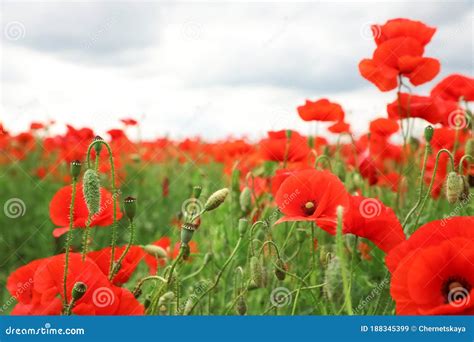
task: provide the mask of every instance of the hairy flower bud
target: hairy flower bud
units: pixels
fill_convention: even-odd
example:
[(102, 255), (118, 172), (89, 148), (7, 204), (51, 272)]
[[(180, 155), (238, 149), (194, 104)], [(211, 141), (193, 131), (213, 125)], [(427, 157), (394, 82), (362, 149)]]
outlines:
[(202, 187), (200, 186), (194, 186), (193, 188), (192, 197), (196, 199), (200, 197), (202, 191)]
[(264, 277), (264, 270), (259, 258), (255, 256), (252, 256), (250, 260), (250, 273), (252, 282), (255, 286), (259, 287), (263, 287), (265, 282)]
[(237, 298), (236, 308), (235, 306), (236, 312), (240, 315), (245, 315), (247, 311), (247, 305), (245, 299), (243, 295), (239, 295), (238, 300)]
[(162, 247), (154, 245), (144, 245), (146, 246), (142, 246), (142, 249), (148, 254), (156, 258), (167, 258), (168, 256), (167, 252)]
[(446, 197), (449, 203), (452, 204), (456, 203), (460, 197), (462, 193), (464, 186), (464, 182), (461, 176), (456, 173), (456, 172), (453, 171), (448, 174), (446, 184)]
[(244, 214), (248, 214), (250, 212), (252, 203), (251, 202), (251, 191), (249, 187), (244, 187), (244, 188), (240, 194), (239, 201), (241, 209), (244, 213)]
[(85, 283), (81, 282), (76, 282), (73, 287), (72, 292), (72, 297), (74, 301), (76, 301), (83, 297), (87, 290), (87, 286)]
[(81, 163), (79, 160), (75, 160), (70, 163), (70, 169), (71, 177), (75, 180), (77, 180), (80, 174), (81, 170)]
[(210, 211), (215, 209), (221, 205), (225, 200), (229, 192), (229, 191), (226, 187), (215, 192), (210, 196), (206, 202), (204, 207), (206, 211)]
[(83, 192), (85, 201), (90, 215), (93, 215), (99, 212), (100, 208), (100, 182), (98, 173), (93, 169), (89, 169), (84, 173), (83, 180)]
[(275, 275), (278, 280), (282, 281), (285, 279), (286, 275), (286, 266), (281, 259), (277, 259), (276, 264), (277, 267), (275, 269)]
[(240, 236), (244, 236), (248, 228), (248, 220), (244, 218), (241, 218), (239, 221), (238, 225), (238, 229)]

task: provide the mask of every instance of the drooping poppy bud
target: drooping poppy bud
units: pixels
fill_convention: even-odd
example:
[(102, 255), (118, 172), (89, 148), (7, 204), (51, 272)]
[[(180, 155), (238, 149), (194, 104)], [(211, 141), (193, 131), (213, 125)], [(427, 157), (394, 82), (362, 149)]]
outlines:
[(200, 186), (194, 186), (193, 189), (192, 194), (193, 198), (197, 199), (198, 198), (200, 197), (202, 191), (202, 187)]
[(248, 226), (248, 220), (244, 218), (239, 219), (238, 228), (240, 236), (244, 236), (247, 230)]
[(93, 169), (89, 169), (84, 173), (83, 180), (83, 188), (84, 198), (90, 215), (93, 215), (99, 212), (100, 208), (100, 181), (98, 173)]
[(215, 192), (210, 196), (206, 202), (204, 207), (206, 211), (210, 211), (215, 209), (221, 205), (225, 200), (229, 192), (229, 191), (226, 187)]
[(424, 135), (426, 142), (430, 143), (433, 137), (434, 132), (434, 128), (430, 125), (429, 125), (425, 128), (424, 133)]
[(174, 292), (170, 291), (165, 293), (159, 298), (158, 306), (166, 305), (170, 303), (170, 302), (174, 300), (175, 296)]
[(77, 180), (80, 174), (81, 170), (81, 163), (79, 160), (75, 160), (70, 163), (70, 169), (71, 177), (75, 180)]
[(244, 188), (240, 194), (239, 201), (241, 209), (244, 213), (244, 214), (248, 214), (250, 212), (252, 203), (251, 202), (251, 191), (249, 187), (244, 187)]
[(240, 315), (245, 315), (247, 311), (247, 305), (245, 299), (243, 295), (242, 296), (241, 294), (237, 300), (236, 307), (236, 312)]
[(461, 176), (456, 173), (456, 172), (453, 171), (448, 174), (446, 182), (446, 197), (449, 203), (452, 204), (456, 203), (460, 197), (464, 187), (464, 182)]
[(255, 286), (259, 287), (263, 287), (264, 283), (264, 276), (263, 267), (261, 263), (259, 258), (255, 256), (252, 256), (250, 260), (250, 273), (252, 282)]
[(144, 245), (146, 246), (142, 246), (142, 249), (148, 254), (156, 258), (167, 258), (168, 256), (167, 252), (162, 247), (154, 245)]
[(72, 292), (72, 298), (75, 302), (76, 301), (83, 297), (87, 290), (87, 286), (85, 283), (81, 282), (76, 282), (73, 287)]
[(129, 196), (124, 199), (124, 210), (126, 214), (130, 221), (133, 221), (134, 218), (136, 213), (137, 203), (135, 202), (137, 202), (136, 198)]
[(275, 275), (278, 280), (282, 281), (285, 279), (286, 275), (286, 267), (282, 260), (281, 259), (277, 259), (276, 264), (278, 267), (275, 268)]

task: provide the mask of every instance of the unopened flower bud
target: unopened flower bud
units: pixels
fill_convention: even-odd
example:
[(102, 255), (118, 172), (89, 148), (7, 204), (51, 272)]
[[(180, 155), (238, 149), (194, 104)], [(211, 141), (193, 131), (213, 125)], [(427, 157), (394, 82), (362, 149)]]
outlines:
[(277, 267), (275, 269), (275, 275), (278, 280), (282, 281), (285, 279), (286, 275), (286, 266), (281, 259), (277, 259), (276, 264)]
[(79, 177), (81, 170), (81, 163), (79, 160), (75, 160), (70, 163), (70, 172), (73, 179), (75, 180)]
[(247, 311), (247, 307), (245, 299), (243, 295), (240, 295), (237, 301), (235, 309), (236, 307), (236, 312), (240, 315), (245, 315)]
[(424, 135), (426, 142), (430, 143), (432, 139), (434, 132), (434, 128), (430, 125), (429, 125), (425, 128), (424, 133)]
[(229, 192), (229, 191), (226, 187), (215, 192), (210, 196), (206, 202), (204, 207), (206, 211), (210, 211), (215, 209), (221, 205), (225, 200)]
[(238, 229), (240, 236), (244, 236), (248, 228), (248, 220), (244, 218), (241, 218), (239, 221), (238, 225)]
[(196, 199), (200, 197), (202, 191), (202, 187), (200, 186), (194, 186), (193, 188), (192, 197)]
[(453, 171), (448, 174), (446, 184), (446, 197), (449, 203), (452, 204), (456, 203), (460, 197), (463, 190), (464, 184), (462, 177), (455, 172)]
[(251, 191), (249, 187), (244, 187), (244, 188), (240, 194), (239, 201), (241, 209), (245, 214), (248, 214), (250, 212), (252, 203), (251, 200)]
[(170, 291), (165, 293), (159, 298), (158, 306), (166, 305), (170, 303), (170, 302), (174, 300), (175, 296), (174, 292)]
[(85, 283), (81, 282), (76, 282), (73, 287), (72, 292), (72, 298), (75, 302), (76, 301), (83, 297), (87, 290), (87, 286)]
[(137, 204), (136, 202), (137, 202), (136, 198), (129, 196), (124, 199), (124, 210), (126, 215), (129, 219), (131, 222), (134, 218), (136, 213)]
[(258, 287), (263, 287), (264, 283), (264, 276), (263, 267), (261, 263), (259, 258), (255, 256), (252, 256), (250, 260), (250, 273), (252, 282)]
[(90, 215), (93, 215), (99, 212), (100, 208), (100, 196), (101, 198), (100, 189), (100, 182), (98, 173), (93, 169), (89, 169), (84, 173), (83, 180), (83, 192), (85, 201)]
[(156, 258), (167, 258), (168, 256), (167, 252), (162, 247), (154, 245), (144, 245), (146, 246), (142, 246), (142, 249), (148, 254)]

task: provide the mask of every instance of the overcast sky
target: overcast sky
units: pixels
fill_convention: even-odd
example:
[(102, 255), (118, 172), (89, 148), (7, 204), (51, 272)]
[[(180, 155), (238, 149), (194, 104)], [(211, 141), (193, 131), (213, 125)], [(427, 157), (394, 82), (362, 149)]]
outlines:
[(198, 135), (208, 139), (217, 139), (232, 136), (260, 137), (268, 130), (293, 128), (308, 134), (314, 127), (300, 120), (295, 109), (306, 100), (324, 97), (340, 102), (346, 111), (347, 119), (358, 133), (365, 130), (371, 117), (386, 116), (385, 105), (394, 99), (395, 92), (383, 93), (359, 75), (357, 65), (362, 58), (370, 57), (375, 46), (369, 28), (371, 23), (383, 23), (390, 18), (405, 17), (422, 21), (439, 28), (424, 55), (441, 59), (442, 71), (434, 81), (415, 92), (425, 93), (444, 76), (456, 72), (473, 76), (473, 32), (474, 12), (472, 1), (377, 2), (266, 2), (254, 3), (106, 1), (2, 1), (1, 14), (2, 38), (1, 45), (1, 120), (9, 130), (16, 131), (28, 128), (31, 121), (54, 119), (60, 132), (66, 122), (78, 127), (90, 126), (100, 133), (119, 126), (119, 118), (130, 117), (141, 120), (143, 137), (151, 138), (165, 134), (178, 138)]

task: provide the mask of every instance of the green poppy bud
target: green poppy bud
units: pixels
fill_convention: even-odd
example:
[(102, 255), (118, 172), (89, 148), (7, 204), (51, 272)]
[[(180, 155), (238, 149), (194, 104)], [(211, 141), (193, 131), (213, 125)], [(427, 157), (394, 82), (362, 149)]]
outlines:
[(175, 296), (174, 292), (170, 291), (165, 293), (159, 298), (158, 306), (166, 305), (173, 301), (175, 297)]
[(194, 186), (193, 188), (192, 197), (196, 199), (200, 197), (202, 191), (202, 187), (200, 186)]
[(85, 283), (81, 282), (76, 282), (73, 287), (72, 292), (72, 298), (75, 302), (76, 301), (83, 297), (87, 290), (87, 286)]
[(94, 142), (98, 142), (94, 144), (94, 148), (96, 152), (96, 155), (99, 156), (101, 152), (103, 145), (102, 143), (96, 141), (103, 141), (103, 138), (99, 136), (97, 136), (94, 138)]
[(215, 192), (210, 196), (206, 202), (204, 207), (206, 211), (210, 211), (215, 209), (221, 205), (225, 200), (229, 192), (229, 191), (226, 187)]
[(160, 246), (152, 245), (144, 245), (146, 246), (142, 246), (142, 249), (148, 254), (156, 258), (167, 258), (168, 256), (167, 252), (161, 247)]
[(84, 173), (83, 180), (83, 189), (84, 197), (90, 216), (98, 213), (100, 209), (100, 197), (101, 199), (100, 190), (100, 181), (98, 173), (93, 169), (89, 169)]
[(259, 258), (255, 256), (252, 256), (250, 260), (250, 273), (252, 282), (255, 286), (259, 287), (263, 287), (265, 281), (264, 278), (263, 266), (262, 265)]
[(239, 219), (238, 228), (240, 236), (244, 236), (248, 228), (248, 220), (244, 218)]
[(252, 203), (251, 200), (252, 193), (249, 187), (245, 187), (240, 194), (239, 201), (241, 209), (244, 213), (244, 214), (248, 214), (250, 212)]
[(136, 202), (137, 202), (136, 198), (129, 196), (124, 199), (124, 210), (126, 215), (129, 219), (131, 222), (134, 218), (136, 213), (137, 204)]
[(278, 280), (282, 281), (285, 279), (286, 275), (286, 266), (281, 259), (277, 259), (276, 263), (277, 267), (275, 269), (275, 275)]
[(77, 180), (80, 174), (81, 170), (81, 163), (79, 160), (75, 160), (70, 163), (70, 169), (71, 177), (75, 180)]
[(237, 300), (236, 307), (236, 312), (240, 315), (245, 315), (247, 311), (247, 305), (245, 299), (243, 295), (240, 295)]

